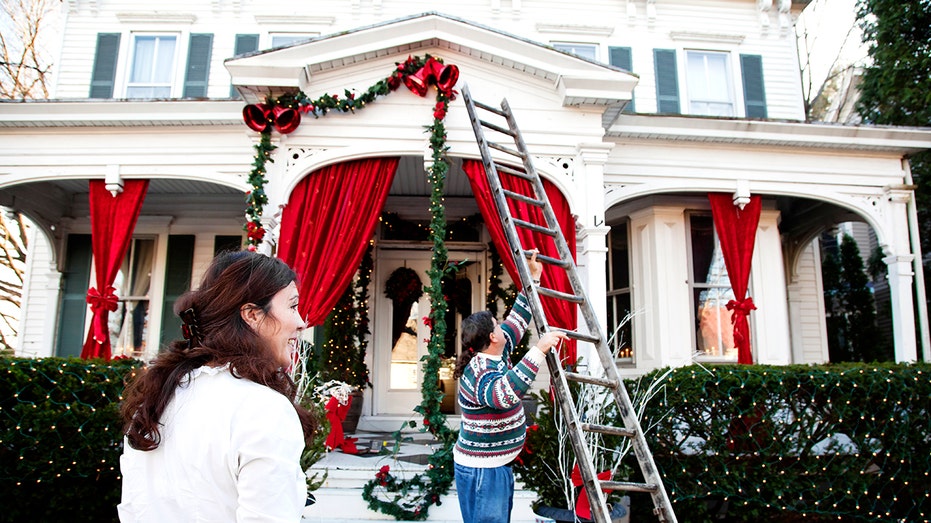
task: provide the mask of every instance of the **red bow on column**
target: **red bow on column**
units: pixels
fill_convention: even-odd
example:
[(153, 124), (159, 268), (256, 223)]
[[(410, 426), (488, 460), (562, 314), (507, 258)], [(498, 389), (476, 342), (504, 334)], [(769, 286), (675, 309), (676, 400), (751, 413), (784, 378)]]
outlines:
[(113, 312), (117, 310), (118, 306), (118, 299), (115, 293), (115, 288), (109, 285), (102, 294), (96, 288), (92, 287), (87, 292), (86, 302), (91, 305), (91, 308), (94, 315), (94, 323), (92, 327), (94, 331), (94, 338), (97, 343), (102, 343), (108, 336), (108, 311)]

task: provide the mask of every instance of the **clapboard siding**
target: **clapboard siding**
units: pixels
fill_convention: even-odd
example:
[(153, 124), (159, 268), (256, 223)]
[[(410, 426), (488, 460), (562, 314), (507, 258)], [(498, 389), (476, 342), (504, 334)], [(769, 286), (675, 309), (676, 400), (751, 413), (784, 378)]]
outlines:
[(53, 302), (57, 295), (57, 281), (60, 276), (52, 265), (51, 247), (46, 235), (33, 226), (28, 233), (29, 253), (26, 259), (28, 277), (24, 283), (23, 300), (19, 323), (19, 334), (16, 346), (16, 355), (27, 357), (40, 357), (51, 356), (52, 336), (56, 329), (55, 316), (49, 312), (57, 309)]
[(820, 252), (819, 241), (816, 239), (803, 250), (799, 258), (797, 268), (797, 284), (794, 299), (798, 301), (799, 313), (795, 327), (801, 332), (798, 338), (801, 342), (801, 353), (803, 360), (794, 363), (807, 364), (825, 363), (829, 359), (827, 346), (823, 290), (821, 274)]
[[(511, 3), (503, 0), (497, 10), (487, 1), (472, 0), (443, 5), (443, 12), (543, 43), (575, 43), (596, 45), (598, 60), (608, 63), (609, 47), (630, 47), (632, 52), (632, 71), (641, 78), (635, 90), (637, 112), (656, 112), (655, 78), (652, 49), (685, 49), (723, 50), (733, 54), (732, 81), (739, 116), (743, 110), (738, 54), (762, 55), (768, 118), (804, 120), (798, 63), (792, 30), (780, 31), (774, 8), (767, 29), (761, 23), (757, 2), (751, 0), (669, 1), (655, 3), (655, 18), (647, 18), (647, 2), (634, 2), (635, 17), (628, 17), (627, 2), (606, 1), (570, 2), (523, 1), (516, 11)], [(325, 35), (435, 10), (436, 3), (417, 1), (381, 3), (378, 7), (364, 3), (336, 3), (313, 15), (296, 11), (289, 3), (226, 3), (203, 0), (159, 2), (158, 13), (172, 13), (164, 19), (134, 2), (99, 2), (95, 9), (75, 1), (66, 23), (54, 97), (65, 99), (88, 97), (97, 34), (104, 31), (122, 34), (114, 98), (124, 96), (133, 31), (176, 32), (178, 36), (173, 96), (180, 97), (190, 33), (213, 34), (208, 90), (210, 98), (228, 98), (230, 78), (222, 62), (233, 55), (236, 34), (260, 34), (259, 48), (269, 48), (271, 32)], [(678, 56), (680, 79), (684, 68), (684, 56)]]

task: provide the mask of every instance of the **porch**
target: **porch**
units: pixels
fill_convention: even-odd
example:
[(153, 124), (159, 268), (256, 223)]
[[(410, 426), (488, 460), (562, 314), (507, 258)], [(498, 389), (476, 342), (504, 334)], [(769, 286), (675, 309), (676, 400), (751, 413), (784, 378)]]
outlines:
[[(363, 455), (350, 455), (338, 451), (329, 453), (309, 469), (308, 474), (328, 475), (322, 487), (313, 492), (317, 502), (305, 509), (303, 522), (352, 523), (368, 521), (395, 521), (391, 516), (370, 510), (362, 497), (363, 486), (372, 479), (382, 466), (389, 465), (392, 474), (408, 477), (426, 470), (428, 457), (439, 444), (429, 433), (405, 433), (404, 437), (412, 439), (402, 443), (396, 455), (378, 453), (381, 448), (390, 449), (395, 443), (391, 432), (358, 432), (346, 436), (358, 438), (356, 444), (359, 449), (368, 449), (370, 453)], [(442, 504), (430, 507), (428, 521), (450, 523), (461, 521), (456, 491), (454, 483), (450, 493), (443, 497)], [(536, 521), (530, 506), (536, 496), (534, 492), (526, 490), (518, 482), (515, 492), (511, 523), (532, 523)]]

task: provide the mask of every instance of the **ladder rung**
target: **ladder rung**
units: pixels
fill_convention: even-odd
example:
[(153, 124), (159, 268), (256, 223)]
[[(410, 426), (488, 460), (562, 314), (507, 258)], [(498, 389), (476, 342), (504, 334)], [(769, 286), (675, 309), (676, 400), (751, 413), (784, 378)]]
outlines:
[(600, 488), (607, 490), (617, 490), (633, 492), (642, 492), (651, 493), (657, 491), (657, 485), (653, 484), (609, 481), (600, 482)]
[(596, 344), (601, 340), (598, 337), (576, 331), (572, 331), (567, 329), (564, 329), (553, 327), (552, 330), (558, 330), (565, 333), (569, 337), (573, 339), (591, 343)]
[(629, 437), (633, 437), (636, 435), (635, 431), (625, 428), (594, 424), (583, 423), (579, 426), (584, 431), (610, 435)]
[(506, 153), (524, 159), (525, 155), (519, 151), (503, 146), (494, 142), (486, 142), (490, 147)]
[(515, 218), (513, 220), (515, 225), (528, 229), (553, 237), (557, 236), (557, 232), (552, 229), (546, 227), (522, 220)]
[(503, 134), (510, 136), (515, 136), (514, 132), (510, 130), (483, 120), (479, 120), (479, 123), (483, 126)]
[(503, 110), (477, 101), (473, 100), (475, 106), (488, 111), (492, 112), (506, 118), (507, 114)]
[(521, 201), (534, 206), (538, 207), (542, 207), (546, 204), (543, 201), (518, 193), (504, 189), (502, 189), (502, 193), (506, 196), (512, 199)]
[(614, 380), (592, 376), (592, 375), (568, 372), (565, 372), (566, 379), (571, 381), (596, 385), (612, 389), (617, 388), (618, 382)]
[(502, 165), (494, 164), (497, 171), (501, 172), (521, 178), (528, 181), (533, 181), (534, 177), (522, 171), (521, 171)]
[[(537, 290), (540, 294), (558, 299), (575, 303), (582, 303), (585, 301), (584, 297), (558, 291), (544, 287), (538, 287)], [(580, 340), (583, 335), (573, 331), (566, 331), (566, 334), (572, 337), (576, 335)]]
[[(561, 259), (548, 256), (540, 254), (537, 255), (537, 260), (544, 263), (561, 267), (567, 270), (570, 266), (570, 262)], [(529, 259), (534, 252), (530, 250), (524, 250), (524, 256)]]

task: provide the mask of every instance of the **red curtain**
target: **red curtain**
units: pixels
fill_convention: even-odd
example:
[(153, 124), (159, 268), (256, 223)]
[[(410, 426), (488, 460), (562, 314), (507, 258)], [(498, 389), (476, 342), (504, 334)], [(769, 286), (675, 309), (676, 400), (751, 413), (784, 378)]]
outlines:
[(753, 364), (748, 317), (750, 311), (757, 309), (751, 298), (747, 296), (747, 292), (756, 232), (761, 212), (761, 196), (752, 196), (749, 203), (742, 209), (734, 205), (732, 194), (708, 193), (714, 221), (726, 267), (735, 297), (727, 305), (727, 309), (732, 311), (734, 342), (738, 351), (738, 364)]
[(301, 297), (300, 310), (310, 325), (322, 324), (357, 270), (369, 242), (386, 199), (399, 162), (399, 158), (369, 158), (331, 165), (309, 174), (295, 187), (283, 212), (277, 255), (297, 271)]
[[(474, 160), (463, 160), (463, 169), (470, 179), (471, 186), (485, 223), (507, 271), (520, 289), (521, 285), (515, 263), (511, 256), (506, 237), (496, 209), (482, 162)], [(575, 222), (566, 199), (555, 185), (544, 179), (544, 188), (571, 253), (575, 259), (576, 244)], [(576, 331), (578, 318), (575, 304), (564, 300), (541, 296), (541, 302), (550, 325)], [(523, 249), (537, 248), (541, 254), (555, 258), (560, 258), (555, 242), (551, 237), (522, 228), (517, 229)], [(552, 270), (545, 264), (541, 280), (541, 286), (564, 292), (573, 293), (566, 271)], [(522, 220), (541, 225), (546, 224), (542, 211), (538, 208), (522, 202), (509, 200), (511, 215)], [(527, 195), (534, 195), (529, 181), (502, 173), (501, 180), (504, 189)], [(573, 365), (576, 361), (576, 340), (570, 340), (563, 349), (561, 356), (564, 364)]]
[(106, 189), (104, 180), (90, 180), (89, 185), (89, 196), (92, 237), (92, 249), (95, 267), (96, 285), (88, 290), (87, 301), (91, 306), (92, 314), (91, 327), (81, 353), (82, 358), (99, 358), (110, 359), (111, 349), (108, 325), (109, 313), (117, 310), (118, 302), (113, 284), (131, 242), (133, 233), (149, 184), (148, 180), (124, 180), (123, 192), (114, 196)]

